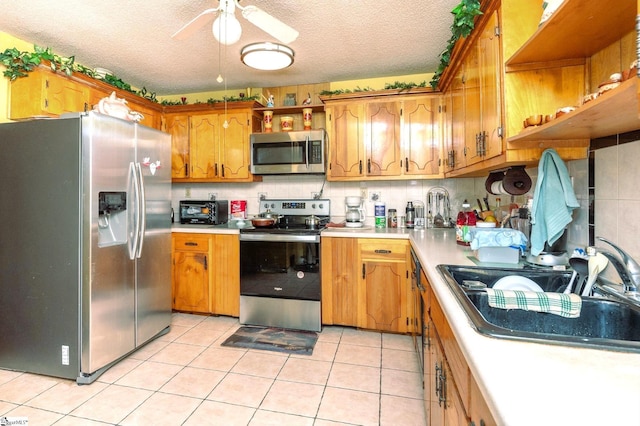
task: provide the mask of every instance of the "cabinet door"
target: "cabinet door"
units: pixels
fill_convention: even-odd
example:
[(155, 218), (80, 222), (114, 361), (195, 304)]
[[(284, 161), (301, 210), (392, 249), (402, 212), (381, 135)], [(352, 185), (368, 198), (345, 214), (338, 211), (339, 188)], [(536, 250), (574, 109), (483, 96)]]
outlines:
[(170, 133), (172, 142), (171, 169), (171, 178), (185, 178), (189, 176), (189, 117), (186, 115), (166, 115), (165, 132)]
[(327, 179), (338, 178), (360, 177), (364, 176), (364, 164), (365, 158), (363, 133), (364, 125), (364, 115), (362, 103), (350, 103), (348, 104), (336, 104), (326, 108), (327, 125), (329, 136), (329, 169), (327, 173)]
[(479, 55), (475, 45), (470, 50), (467, 58), (464, 63), (464, 75), (463, 79), (464, 89), (464, 106), (465, 114), (464, 118), (465, 134), (465, 146), (464, 150), (465, 164), (467, 166), (474, 164), (482, 160), (480, 146), (482, 133), (481, 122), (480, 72)]
[(472, 424), (476, 426), (494, 426), (497, 424), (482, 394), (478, 385), (473, 376), (470, 376), (470, 393), (469, 414)]
[(88, 109), (89, 95), (89, 91), (88, 87), (64, 77), (53, 74), (46, 78), (45, 83), (46, 87), (45, 92), (45, 109), (50, 113), (56, 115), (71, 112), (82, 112)]
[(209, 236), (201, 234), (188, 234), (173, 234), (172, 239), (173, 265), (172, 276), (173, 309), (206, 313), (210, 312), (210, 292), (209, 267), (210, 261)]
[(368, 102), (365, 107), (366, 109), (365, 126), (365, 140), (367, 161), (366, 166), (366, 176), (400, 176), (402, 164), (401, 155), (400, 116), (400, 103), (396, 101), (386, 101), (384, 102)]
[(357, 326), (358, 282), (357, 238), (340, 238), (322, 237), (322, 244), (321, 260), (322, 274), (322, 324), (332, 324), (350, 326)]
[(19, 78), (11, 83), (10, 119), (22, 119), (45, 115), (54, 116), (69, 112), (82, 112), (89, 108), (89, 91), (88, 87), (74, 81), (64, 75), (55, 73), (41, 68), (35, 68), (27, 77)]
[(402, 109), (403, 119), (403, 126), (402, 131), (404, 155), (404, 175), (419, 175), (423, 176), (438, 175), (440, 171), (441, 139), (438, 110), (438, 99), (433, 97), (404, 100)]
[(358, 326), (364, 328), (402, 333), (406, 333), (408, 329), (408, 294), (410, 290), (410, 286), (408, 269), (410, 264), (407, 241), (394, 241), (374, 239), (361, 239), (359, 243), (359, 250), (361, 271), (359, 292)]
[(222, 132), (220, 140), (220, 172), (218, 176), (225, 179), (248, 179), (250, 176), (250, 132), (249, 113), (245, 112), (229, 112), (220, 116), (220, 120), (227, 123), (226, 127), (223, 125), (221, 129)]
[(221, 315), (239, 316), (240, 284), (240, 264), (239, 239), (237, 235), (212, 235), (212, 253), (213, 299), (211, 303), (213, 313)]
[(190, 149), (190, 178), (197, 179), (215, 178), (220, 176), (219, 165), (217, 161), (219, 157), (219, 136), (221, 132), (221, 125), (218, 114), (209, 114), (205, 115), (195, 115), (191, 117), (189, 137)]
[(452, 80), (451, 89), (451, 154), (449, 162), (449, 167), (454, 170), (462, 168), (466, 166), (465, 148), (465, 108), (464, 85), (464, 63)]
[(496, 33), (498, 26), (498, 14), (496, 10), (491, 16), (478, 41), (478, 51), (480, 75), (481, 99), (481, 128), (483, 139), (483, 156), (485, 160), (501, 154), (503, 150), (501, 133), (502, 127), (501, 88), (500, 82), (501, 70), (500, 41)]

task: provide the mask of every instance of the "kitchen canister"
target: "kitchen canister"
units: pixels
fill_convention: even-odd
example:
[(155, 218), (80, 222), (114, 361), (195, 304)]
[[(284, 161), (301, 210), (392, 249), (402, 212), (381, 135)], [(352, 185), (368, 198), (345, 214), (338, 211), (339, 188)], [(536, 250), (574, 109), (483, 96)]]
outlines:
[(280, 116), (281, 127), (281, 131), (289, 131), (293, 130), (293, 117), (287, 116), (282, 116), (281, 118)]
[(272, 132), (273, 120), (273, 111), (264, 111), (263, 116), (264, 128), (264, 132)]
[(396, 209), (391, 209), (391, 207), (388, 211), (388, 227), (391, 228), (398, 228), (397, 211)]
[(303, 108), (303, 120), (304, 130), (310, 130), (312, 127), (312, 108)]
[(374, 222), (376, 228), (386, 228), (386, 204), (380, 201), (374, 202)]

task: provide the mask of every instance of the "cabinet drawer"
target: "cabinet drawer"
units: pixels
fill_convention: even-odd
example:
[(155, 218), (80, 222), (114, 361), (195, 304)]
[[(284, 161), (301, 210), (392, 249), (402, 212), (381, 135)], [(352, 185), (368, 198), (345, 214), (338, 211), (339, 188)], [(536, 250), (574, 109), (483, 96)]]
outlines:
[(362, 260), (372, 260), (395, 261), (402, 262), (406, 261), (408, 246), (408, 241), (400, 240), (376, 239), (367, 240), (360, 241), (360, 252)]
[(196, 251), (200, 252), (209, 250), (210, 236), (208, 235), (192, 234), (188, 234), (178, 234), (173, 236), (174, 240), (174, 250), (189, 251)]

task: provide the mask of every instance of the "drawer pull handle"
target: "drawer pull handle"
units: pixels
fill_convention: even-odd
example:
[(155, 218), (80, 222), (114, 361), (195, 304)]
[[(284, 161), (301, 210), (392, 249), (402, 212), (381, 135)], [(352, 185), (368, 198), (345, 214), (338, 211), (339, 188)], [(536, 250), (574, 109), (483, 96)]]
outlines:
[(375, 253), (380, 254), (391, 254), (392, 252), (391, 250), (381, 249), (377, 249), (376, 248)]
[(198, 243), (189, 241), (184, 243), (186, 244), (184, 245), (189, 246), (198, 246)]

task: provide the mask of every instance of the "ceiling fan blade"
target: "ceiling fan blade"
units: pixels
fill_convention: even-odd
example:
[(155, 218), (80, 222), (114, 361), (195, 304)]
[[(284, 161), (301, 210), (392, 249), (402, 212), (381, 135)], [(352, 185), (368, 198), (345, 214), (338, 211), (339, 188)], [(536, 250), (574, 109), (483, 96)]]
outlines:
[(243, 17), (253, 24), (285, 44), (293, 42), (298, 37), (299, 33), (294, 29), (255, 6), (247, 6), (241, 9)]
[(197, 16), (185, 25), (172, 35), (172, 38), (179, 40), (183, 40), (189, 37), (195, 32), (213, 20), (220, 8), (212, 8), (204, 11)]

